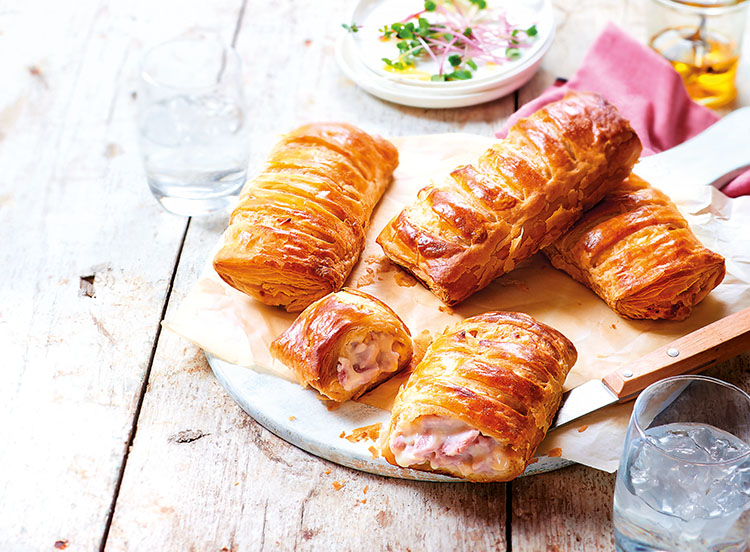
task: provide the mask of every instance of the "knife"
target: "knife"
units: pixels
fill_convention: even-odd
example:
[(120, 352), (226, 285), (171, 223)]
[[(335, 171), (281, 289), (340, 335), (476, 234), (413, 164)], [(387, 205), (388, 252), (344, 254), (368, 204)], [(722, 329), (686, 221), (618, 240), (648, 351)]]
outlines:
[(667, 377), (700, 372), (711, 365), (731, 358), (750, 349), (750, 308), (746, 308), (682, 337), (599, 379), (590, 380), (564, 393), (560, 407), (550, 429), (556, 428), (606, 406), (635, 399), (640, 392), (652, 383)]

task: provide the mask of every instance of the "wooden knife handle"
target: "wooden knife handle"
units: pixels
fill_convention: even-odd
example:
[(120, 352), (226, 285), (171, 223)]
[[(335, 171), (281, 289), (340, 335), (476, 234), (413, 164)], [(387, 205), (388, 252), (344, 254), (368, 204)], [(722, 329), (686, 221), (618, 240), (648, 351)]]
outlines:
[(715, 363), (726, 360), (750, 349), (750, 307), (721, 319), (672, 342), (652, 352), (604, 377), (602, 381), (622, 402), (633, 398), (650, 384), (667, 377), (698, 372)]

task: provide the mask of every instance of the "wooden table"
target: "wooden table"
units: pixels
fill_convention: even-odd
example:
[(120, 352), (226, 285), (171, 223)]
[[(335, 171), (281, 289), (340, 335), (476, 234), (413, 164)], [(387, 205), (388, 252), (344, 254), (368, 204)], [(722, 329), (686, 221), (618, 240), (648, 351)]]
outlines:
[[(578, 466), (505, 484), (432, 484), (389, 479), (360, 473), (317, 459), (276, 438), (243, 413), (216, 382), (200, 349), (160, 328), (160, 322), (185, 295), (225, 225), (227, 216), (187, 219), (164, 213), (148, 192), (136, 147), (134, 117), (137, 59), (143, 47), (197, 26), (214, 27), (235, 43), (246, 64), (252, 131), (251, 167), (257, 167), (278, 134), (310, 120), (345, 120), (386, 136), (457, 131), (491, 135), (514, 110), (551, 84), (556, 76), (570, 76), (604, 23), (614, 21), (644, 41), (647, 4), (640, 1), (555, 0), (558, 35), (537, 76), (517, 93), (486, 105), (452, 110), (422, 110), (385, 103), (363, 92), (339, 72), (332, 55), (349, 3), (340, 0), (284, 2), (170, 0), (122, 2), (30, 0), (0, 9), (1, 86), (0, 90), (0, 340), (3, 355), (0, 400), (0, 549), (7, 551), (48, 550), (404, 550), (612, 550), (610, 504), (615, 476)], [(744, 355), (710, 372), (750, 387), (750, 364)], [(740, 73), (741, 95), (736, 105), (750, 105), (750, 54), (746, 45)]]

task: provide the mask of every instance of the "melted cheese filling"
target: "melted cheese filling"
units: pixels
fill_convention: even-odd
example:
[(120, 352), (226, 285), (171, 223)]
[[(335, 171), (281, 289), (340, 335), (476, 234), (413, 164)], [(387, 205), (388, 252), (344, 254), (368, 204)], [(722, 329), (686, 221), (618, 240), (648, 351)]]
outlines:
[(397, 463), (403, 467), (418, 465), (428, 462), (432, 469), (438, 469), (465, 476), (471, 474), (493, 474), (499, 472), (504, 472), (511, 467), (504, 447), (494, 439), (486, 436), (460, 420), (431, 415), (421, 417), (408, 424), (399, 424), (392, 434), (389, 444)]
[(383, 372), (395, 372), (398, 368), (399, 354), (392, 350), (394, 342), (393, 336), (380, 332), (370, 332), (363, 341), (352, 341), (344, 347), (343, 355), (338, 358), (337, 370), (339, 382), (345, 390), (350, 391), (358, 388), (370, 382)]

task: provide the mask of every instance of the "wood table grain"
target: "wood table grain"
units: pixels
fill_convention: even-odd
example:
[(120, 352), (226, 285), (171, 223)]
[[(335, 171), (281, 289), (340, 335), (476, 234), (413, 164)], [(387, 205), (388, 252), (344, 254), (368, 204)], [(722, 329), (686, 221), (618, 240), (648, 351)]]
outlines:
[[(334, 61), (333, 46), (352, 3), (337, 0), (256, 3), (250, 0), (137, 0), (126, 2), (32, 0), (0, 3), (0, 236), (0, 340), (3, 380), (0, 390), (0, 550), (140, 551), (341, 550), (437, 551), (472, 550), (613, 550), (610, 507), (615, 476), (579, 466), (503, 484), (480, 485), (423, 483), (383, 478), (350, 470), (311, 456), (276, 438), (243, 413), (217, 383), (199, 349), (160, 328), (160, 323), (186, 294), (226, 223), (226, 214), (190, 219), (164, 213), (148, 192), (137, 149), (134, 122), (138, 57), (146, 46), (196, 27), (215, 28), (238, 49), (245, 63), (252, 135), (250, 167), (258, 167), (278, 134), (311, 120), (343, 120), (387, 136), (460, 131), (491, 135), (518, 106), (536, 96), (559, 76), (570, 77), (603, 25), (612, 20), (643, 41), (649, 5), (641, 0), (554, 0), (558, 35), (538, 74), (518, 92), (482, 106), (448, 110), (429, 110), (397, 106), (366, 94), (341, 74)], [(750, 361), (743, 355), (710, 371), (750, 390)], [(740, 95), (734, 107), (750, 104), (750, 39), (739, 70)]]

